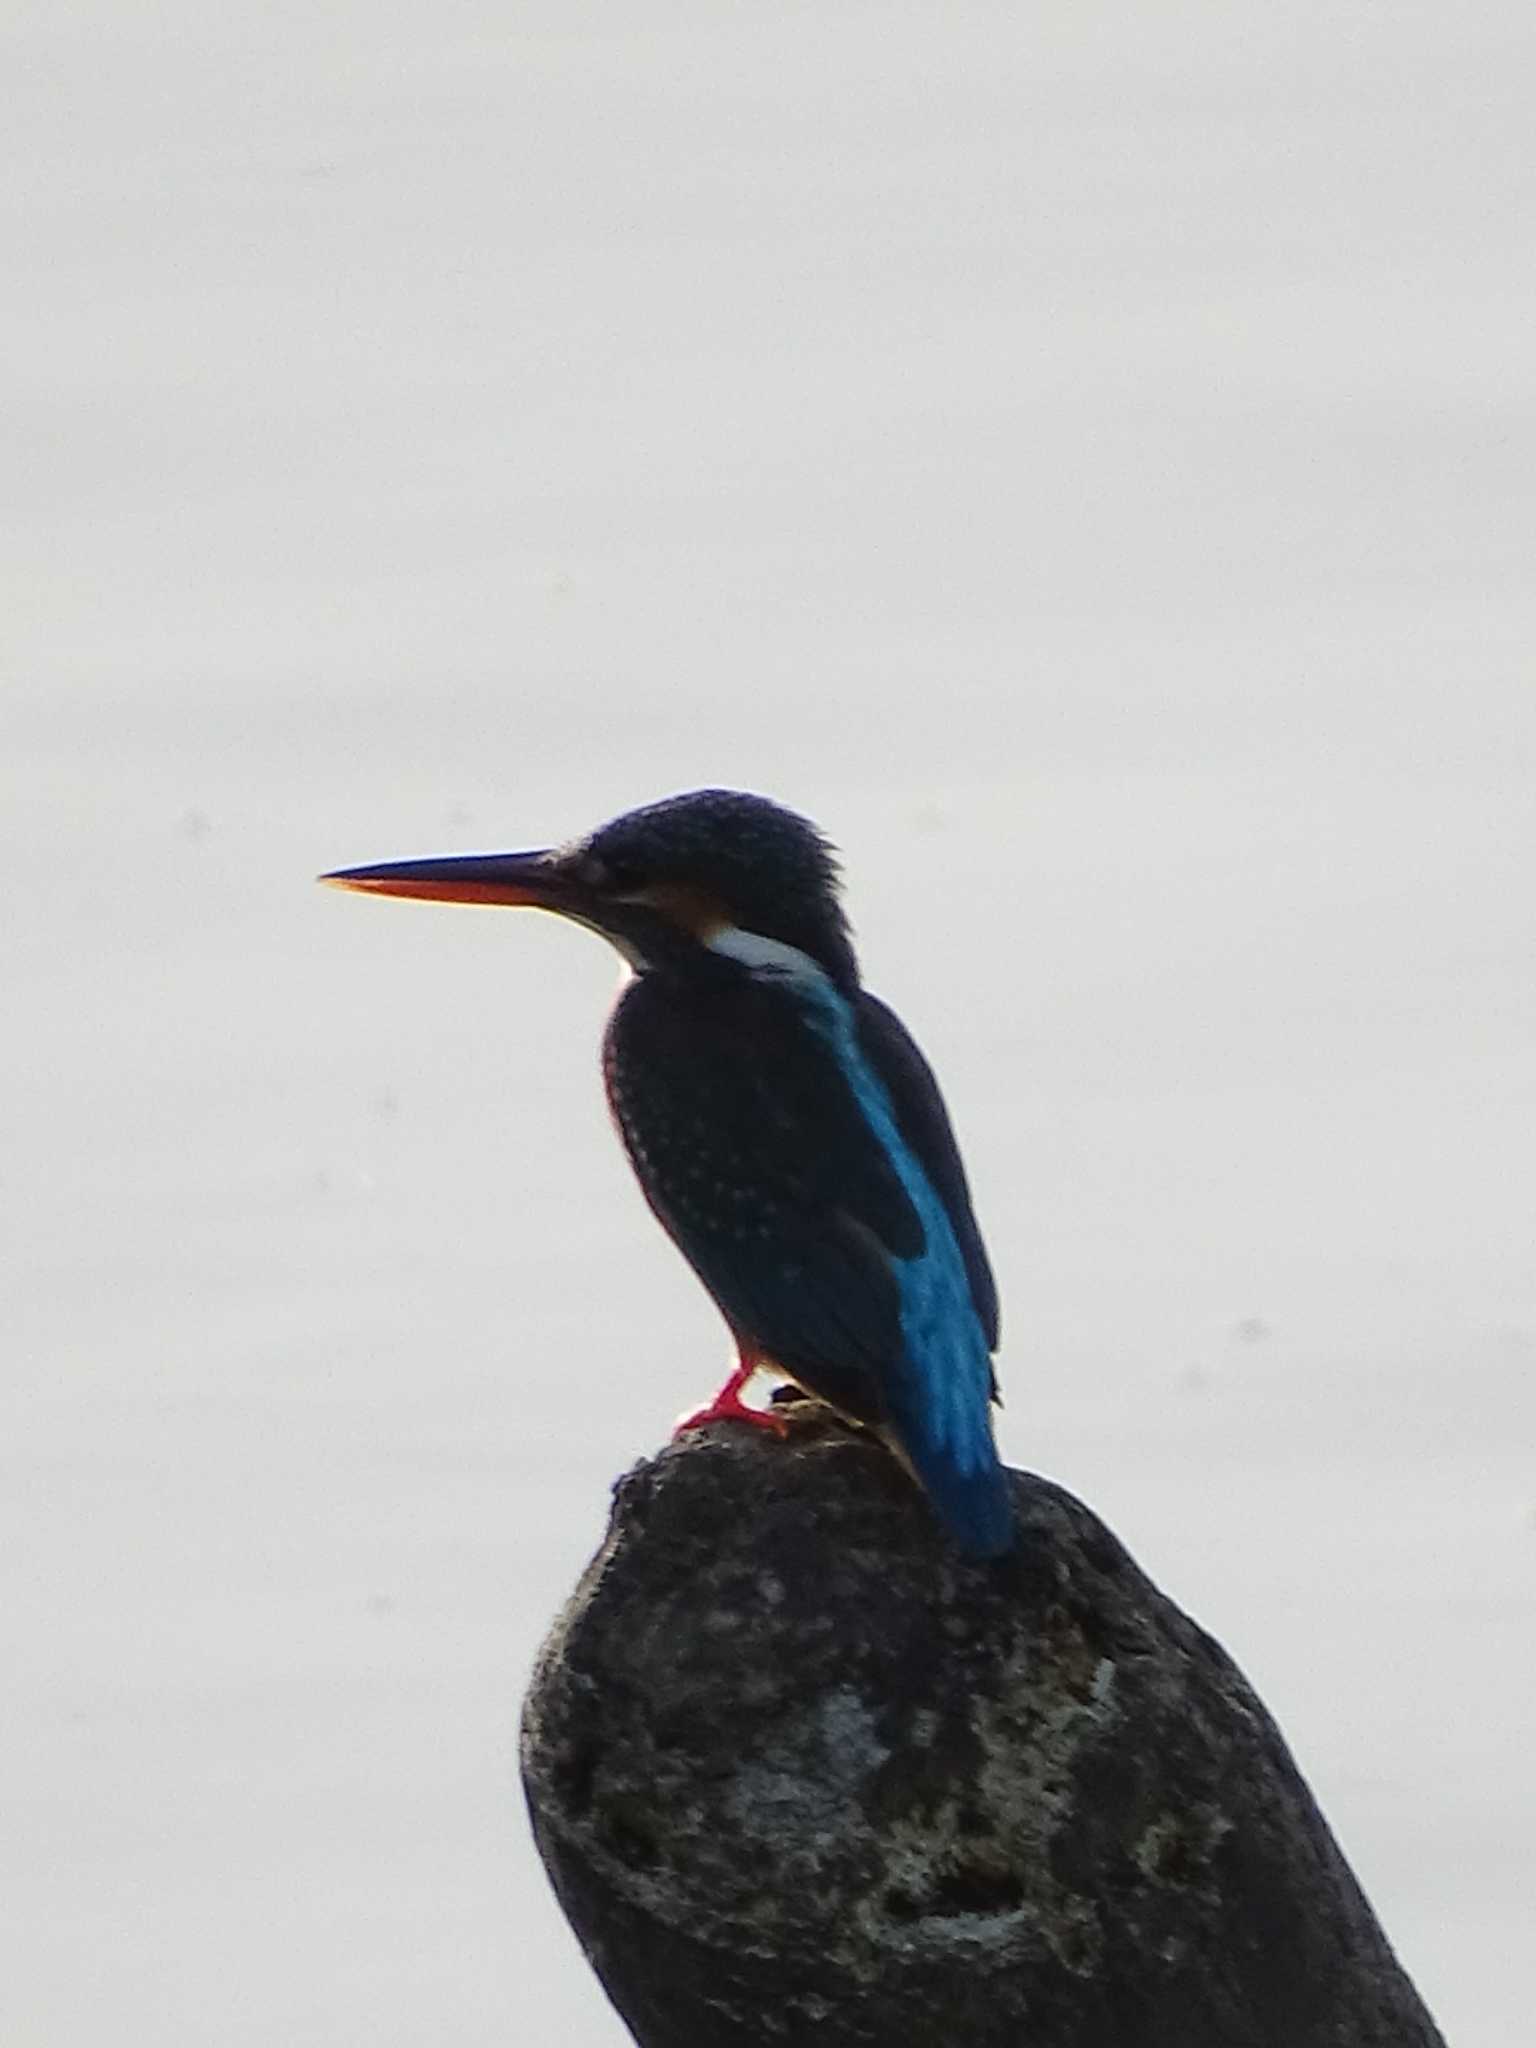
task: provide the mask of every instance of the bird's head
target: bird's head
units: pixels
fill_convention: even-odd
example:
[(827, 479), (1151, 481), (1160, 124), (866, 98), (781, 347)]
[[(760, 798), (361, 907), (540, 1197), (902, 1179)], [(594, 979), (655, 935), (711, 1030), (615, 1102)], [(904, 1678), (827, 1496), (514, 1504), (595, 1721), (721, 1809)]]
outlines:
[(336, 871), (320, 879), (340, 888), (405, 897), (525, 906), (548, 910), (603, 934), (639, 970), (683, 960), (701, 947), (751, 961), (756, 941), (804, 955), (844, 989), (857, 985), (857, 966), (839, 897), (837, 864), (831, 846), (811, 822), (759, 795), (709, 788), (680, 795), (622, 815), (569, 845), (537, 851), (404, 861)]

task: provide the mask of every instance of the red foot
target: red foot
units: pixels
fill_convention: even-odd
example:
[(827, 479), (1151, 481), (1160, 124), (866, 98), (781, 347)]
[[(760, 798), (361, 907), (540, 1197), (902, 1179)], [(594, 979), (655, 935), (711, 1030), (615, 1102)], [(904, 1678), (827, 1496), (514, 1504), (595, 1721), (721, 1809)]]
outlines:
[(774, 1411), (751, 1407), (741, 1399), (741, 1390), (757, 1372), (756, 1360), (740, 1362), (726, 1383), (708, 1405), (681, 1418), (674, 1427), (673, 1438), (719, 1420), (733, 1420), (768, 1429), (780, 1437), (788, 1436), (790, 1426), (785, 1418)]

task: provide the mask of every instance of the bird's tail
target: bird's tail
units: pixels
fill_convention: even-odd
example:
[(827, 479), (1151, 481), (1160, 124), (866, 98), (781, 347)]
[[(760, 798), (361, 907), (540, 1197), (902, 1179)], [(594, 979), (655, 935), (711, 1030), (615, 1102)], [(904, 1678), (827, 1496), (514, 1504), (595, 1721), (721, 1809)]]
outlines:
[(883, 1432), (889, 1445), (927, 1495), (940, 1520), (964, 1555), (979, 1559), (999, 1557), (1012, 1549), (1017, 1535), (1008, 1475), (998, 1456), (992, 1436), (989, 1417), (983, 1412), (978, 1424), (955, 1436), (941, 1433), (930, 1416), (915, 1416)]

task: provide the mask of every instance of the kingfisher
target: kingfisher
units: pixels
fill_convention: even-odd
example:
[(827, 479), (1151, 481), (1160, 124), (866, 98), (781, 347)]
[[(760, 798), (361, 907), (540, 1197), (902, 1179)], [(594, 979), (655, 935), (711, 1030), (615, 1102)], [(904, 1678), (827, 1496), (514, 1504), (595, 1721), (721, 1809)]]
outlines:
[(629, 811), (569, 844), (537, 850), (400, 861), (337, 870), (320, 879), (343, 889), (398, 897), (542, 908), (608, 939), (628, 970), (603, 1036), (602, 1069), (612, 1117), (648, 1204), (718, 1307), (736, 1344), (735, 1368), (715, 1399), (677, 1427), (731, 1419), (785, 1431), (782, 1406), (751, 1407), (742, 1392), (759, 1370), (774, 1374), (880, 1438), (921, 1487), (960, 1551), (977, 1559), (1002, 1555), (1014, 1545), (1013, 1507), (991, 1428), (999, 1325), (997, 1293), (950, 1120), (930, 1066), (895, 1013), (863, 985), (842, 901), (836, 851), (811, 821), (756, 793), (703, 788)]

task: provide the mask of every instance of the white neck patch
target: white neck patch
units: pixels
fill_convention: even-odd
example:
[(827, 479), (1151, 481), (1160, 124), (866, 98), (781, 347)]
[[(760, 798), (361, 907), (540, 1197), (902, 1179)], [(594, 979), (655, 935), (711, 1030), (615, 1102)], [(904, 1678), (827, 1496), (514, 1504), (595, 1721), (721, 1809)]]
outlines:
[(710, 949), (740, 963), (756, 976), (787, 982), (806, 990), (830, 992), (833, 984), (823, 967), (801, 949), (755, 932), (728, 924), (713, 932), (707, 941)]

